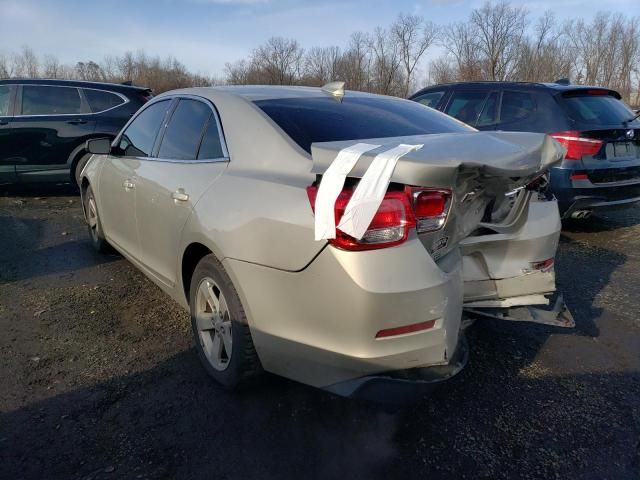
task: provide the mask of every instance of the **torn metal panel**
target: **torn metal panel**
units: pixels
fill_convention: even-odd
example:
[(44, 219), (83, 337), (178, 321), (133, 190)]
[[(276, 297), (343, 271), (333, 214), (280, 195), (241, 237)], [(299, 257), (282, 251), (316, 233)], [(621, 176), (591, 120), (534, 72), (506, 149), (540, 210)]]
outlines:
[(549, 299), (543, 295), (524, 295), (505, 299), (485, 300), (481, 300), (466, 302), (464, 303), (464, 307), (489, 308), (506, 308), (518, 306), (535, 305), (549, 305)]
[(563, 301), (563, 296), (559, 294), (551, 310), (547, 310), (530, 306), (515, 307), (506, 309), (494, 309), (464, 308), (465, 312), (475, 315), (501, 320), (519, 322), (527, 322), (555, 326), (566, 328), (575, 328), (575, 322), (573, 317)]

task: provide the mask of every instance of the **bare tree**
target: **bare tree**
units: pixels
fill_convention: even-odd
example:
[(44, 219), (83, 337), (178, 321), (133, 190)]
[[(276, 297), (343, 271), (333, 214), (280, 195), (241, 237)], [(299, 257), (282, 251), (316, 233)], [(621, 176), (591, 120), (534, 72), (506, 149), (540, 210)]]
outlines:
[(387, 30), (377, 27), (369, 40), (369, 45), (372, 53), (373, 63), (373, 87), (375, 92), (388, 95), (402, 95), (401, 87), (404, 83), (404, 79), (401, 76), (400, 67), (402, 60), (400, 53), (400, 47)]
[(429, 47), (433, 44), (438, 34), (438, 27), (431, 22), (425, 22), (422, 17), (414, 15), (407, 15), (401, 14), (391, 28), (391, 31), (395, 41), (399, 47), (399, 52), (404, 70), (405, 82), (403, 96), (408, 96), (416, 66)]
[(512, 7), (507, 1), (501, 1), (495, 4), (489, 2), (485, 3), (481, 8), (473, 10), (470, 21), (477, 33), (477, 47), (482, 55), (485, 76), (490, 80), (504, 80), (508, 78), (515, 67), (527, 24), (527, 11), (520, 7)]
[(281, 85), (295, 84), (300, 75), (302, 68), (302, 62), (304, 50), (300, 46), (297, 41), (280, 37), (272, 37), (264, 44), (258, 47), (252, 54), (252, 61), (259, 70), (265, 74), (265, 83)]
[(45, 55), (43, 61), (43, 73), (46, 78), (54, 78), (52, 79), (62, 78), (63, 70), (62, 66), (56, 56), (50, 55)]
[(457, 73), (456, 74), (457, 80), (464, 81), (484, 79), (481, 64), (480, 50), (477, 41), (478, 34), (474, 25), (460, 22), (448, 26), (444, 29), (442, 36), (441, 44), (453, 58), (456, 64)]

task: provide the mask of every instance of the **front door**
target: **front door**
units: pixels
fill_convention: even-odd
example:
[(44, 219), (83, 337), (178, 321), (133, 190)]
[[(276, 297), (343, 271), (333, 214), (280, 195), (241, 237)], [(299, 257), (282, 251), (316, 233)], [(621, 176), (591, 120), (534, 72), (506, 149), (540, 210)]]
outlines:
[(222, 173), (226, 167), (228, 158), (220, 132), (218, 116), (209, 102), (195, 97), (181, 98), (168, 122), (159, 144), (157, 158), (142, 161), (138, 170), (136, 189), (136, 212), (140, 244), (140, 258), (142, 263), (157, 280), (171, 288), (177, 281), (179, 250), (183, 229), (197, 202), (202, 195)]
[(18, 179), (22, 181), (54, 180), (69, 181), (70, 156), (73, 150), (89, 137), (95, 129), (96, 123), (90, 114), (88, 106), (81, 95), (79, 89), (74, 87), (25, 84), (19, 87), (16, 105), (16, 113), (12, 121), (11, 130), (16, 147), (14, 154)]
[(110, 154), (106, 159), (99, 178), (99, 198), (98, 209), (107, 240), (115, 247), (127, 256), (137, 259), (140, 253), (136, 222), (136, 193), (139, 179), (138, 172), (145, 161), (152, 153), (160, 128), (163, 123), (171, 105), (172, 100), (168, 99), (150, 104), (136, 116), (117, 139)]

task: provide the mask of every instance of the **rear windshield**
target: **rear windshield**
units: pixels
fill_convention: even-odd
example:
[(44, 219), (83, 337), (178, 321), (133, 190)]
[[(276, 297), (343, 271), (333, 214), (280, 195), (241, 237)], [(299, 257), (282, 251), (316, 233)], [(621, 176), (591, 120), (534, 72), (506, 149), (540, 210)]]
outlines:
[(473, 129), (439, 112), (414, 102), (381, 97), (365, 96), (347, 96), (340, 103), (331, 97), (291, 98), (260, 100), (254, 102), (299, 145), (307, 152), (311, 152), (311, 144), (315, 142), (323, 142), (439, 133), (473, 131)]
[(597, 95), (572, 93), (563, 95), (563, 101), (566, 106), (569, 117), (579, 124), (594, 125), (619, 125), (629, 120), (636, 114), (620, 100), (610, 95)]

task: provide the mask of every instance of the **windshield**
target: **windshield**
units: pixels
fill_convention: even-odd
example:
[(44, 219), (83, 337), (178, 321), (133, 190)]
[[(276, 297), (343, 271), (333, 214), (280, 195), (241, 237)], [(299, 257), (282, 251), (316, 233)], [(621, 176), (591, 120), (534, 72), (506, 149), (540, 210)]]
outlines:
[(565, 96), (564, 101), (570, 118), (579, 124), (594, 125), (619, 125), (635, 116), (634, 112), (620, 100), (610, 95), (592, 95), (588, 94), (580, 95), (573, 94), (570, 96)]
[(287, 98), (260, 100), (254, 102), (299, 145), (309, 153), (313, 142), (321, 142), (364, 139), (452, 132), (474, 131), (474, 129), (465, 125), (446, 115), (415, 102), (382, 97), (353, 95), (349, 98), (348, 93), (341, 103), (330, 97)]

